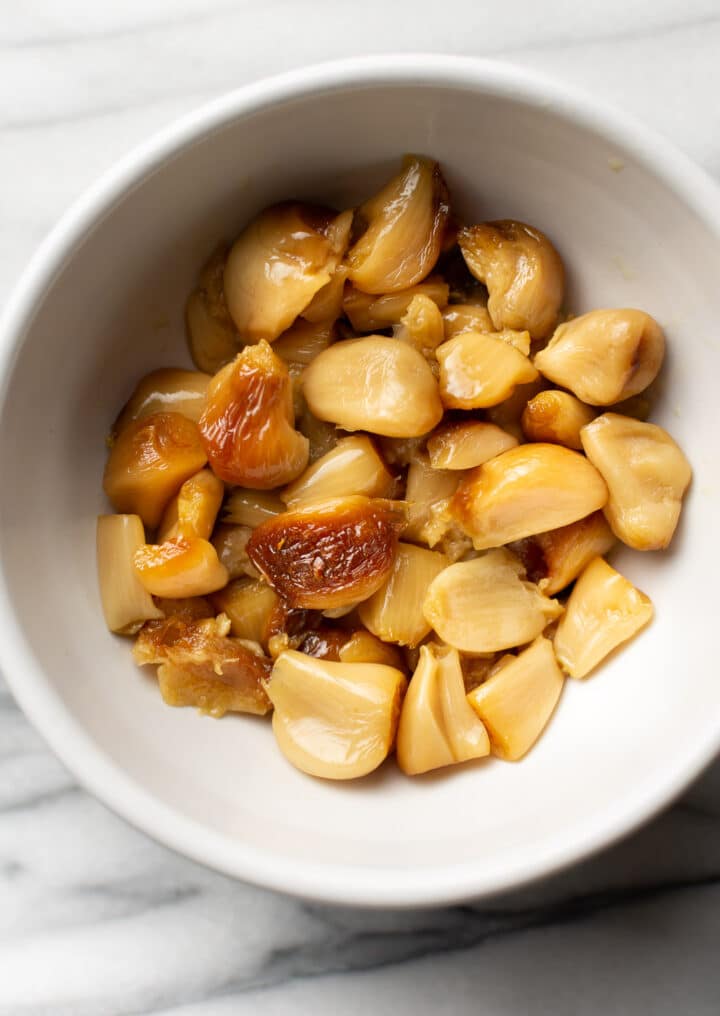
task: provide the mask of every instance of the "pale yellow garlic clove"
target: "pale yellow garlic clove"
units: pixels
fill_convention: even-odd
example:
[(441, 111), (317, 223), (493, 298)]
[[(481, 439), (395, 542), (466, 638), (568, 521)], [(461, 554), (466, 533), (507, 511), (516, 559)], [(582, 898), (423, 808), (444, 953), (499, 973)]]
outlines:
[(113, 434), (118, 435), (129, 423), (159, 412), (175, 412), (197, 423), (204, 409), (207, 388), (211, 379), (209, 374), (182, 369), (164, 368), (151, 372), (142, 378), (135, 388), (113, 426)]
[(281, 493), (282, 499), (289, 508), (295, 508), (303, 504), (356, 494), (372, 497), (389, 497), (394, 487), (394, 479), (371, 439), (364, 435), (358, 435), (339, 440), (333, 449), (316, 461), (292, 484)]
[(452, 339), (457, 335), (467, 331), (484, 332), (494, 332), (495, 328), (486, 306), (475, 304), (450, 304), (443, 312), (444, 333), (446, 341)]
[(135, 552), (134, 565), (137, 576), (148, 592), (158, 597), (180, 598), (204, 596), (225, 586), (229, 578), (228, 572), (220, 562), (215, 548), (207, 540), (196, 537), (179, 536), (156, 545), (146, 544)]
[(488, 736), (484, 726), (466, 700), (462, 672), (458, 655), (455, 651), (433, 646), (422, 646), (420, 650), (420, 657), (404, 700), (397, 735), (397, 760), (401, 769), (408, 775), (416, 775), (449, 765), (487, 756), (490, 748)]
[(548, 345), (535, 356), (535, 365), (542, 374), (555, 383), (569, 389), (581, 400), (592, 405), (606, 406), (637, 394), (645, 389), (657, 376), (664, 358), (665, 340), (662, 329), (650, 315), (635, 309), (608, 309), (592, 311), (559, 326)]
[(447, 306), (449, 294), (449, 287), (440, 276), (430, 276), (422, 282), (403, 290), (378, 296), (363, 292), (350, 285), (346, 286), (343, 299), (343, 310), (355, 330), (359, 332), (373, 332), (397, 324), (406, 313), (413, 299), (419, 295), (429, 298), (441, 309)]
[(449, 563), (443, 554), (410, 544), (400, 542), (390, 575), (384, 584), (371, 597), (360, 604), (358, 611), (360, 619), (369, 631), (384, 641), (413, 646), (421, 642), (430, 631), (431, 627), (423, 613), (423, 606), (430, 584)]
[(557, 601), (549, 599), (533, 584), (526, 581), (524, 569), (518, 558), (505, 549), (497, 549), (477, 558), (452, 564), (438, 575), (429, 587), (424, 604), (424, 616), (444, 642), (461, 651), (473, 653), (486, 653), (519, 646), (533, 639), (543, 631), (547, 624), (561, 614), (563, 608)]
[(247, 545), (252, 534), (252, 528), (248, 526), (223, 523), (215, 527), (211, 541), (216, 550), (219, 560), (226, 567), (230, 580), (242, 577), (259, 578), (259, 573), (251, 563), (247, 554)]
[(101, 602), (106, 625), (110, 631), (120, 634), (135, 634), (146, 620), (164, 618), (164, 612), (156, 606), (151, 596), (140, 581), (134, 569), (134, 555), (145, 543), (145, 534), (142, 520), (136, 515), (118, 515), (100, 515), (97, 520), (97, 568)]
[(593, 558), (604, 555), (615, 545), (616, 539), (602, 511), (597, 511), (583, 519), (560, 528), (532, 536), (512, 544), (510, 549), (517, 554), (525, 567), (528, 579), (537, 583), (542, 592), (549, 596), (556, 594), (572, 582)]
[(540, 392), (528, 401), (522, 415), (521, 422), (524, 433), (529, 441), (557, 443), (576, 450), (583, 450), (580, 435), (581, 429), (595, 418), (596, 412), (568, 392), (551, 389)]
[(183, 484), (178, 493), (170, 502), (165, 511), (158, 530), (157, 542), (161, 543), (176, 536), (196, 536), (208, 540), (211, 536), (224, 495), (224, 485), (208, 468), (201, 470)]
[(266, 648), (271, 634), (270, 625), (272, 615), (280, 601), (274, 590), (263, 581), (244, 577), (230, 582), (226, 587), (213, 594), (212, 602), (217, 612), (226, 614), (231, 624), (231, 632), (233, 636), (255, 642)]
[(467, 422), (455, 422), (442, 425), (433, 432), (427, 443), (427, 448), (431, 465), (435, 469), (464, 470), (476, 467), (499, 454), (516, 446), (518, 442), (515, 437), (494, 424), (474, 420)]
[(488, 309), (496, 329), (510, 328), (529, 331), (533, 338), (543, 338), (550, 334), (556, 323), (564, 291), (564, 269), (559, 255), (548, 238), (537, 229), (517, 221), (503, 220), (464, 228), (459, 231), (458, 242), (467, 266), (475, 277), (486, 285), (489, 293)]
[(436, 517), (433, 517), (433, 510), (446, 508), (463, 475), (457, 471), (434, 469), (427, 455), (416, 453), (413, 457), (408, 468), (405, 499), (407, 503), (407, 523), (403, 534), (410, 540), (428, 544), (436, 542), (442, 534), (437, 532)]
[(448, 408), (467, 409), (486, 408), (500, 403), (509, 397), (517, 385), (529, 383), (538, 377), (538, 372), (527, 357), (512, 345), (494, 334), (467, 331), (444, 343), (435, 351), (440, 367), (439, 387), (443, 405)]
[(434, 360), (436, 348), (444, 341), (444, 332), (442, 315), (436, 303), (426, 295), (416, 295), (410, 303), (398, 326), (394, 330), (394, 338), (406, 342), (421, 353), (427, 359)]
[(670, 544), (678, 522), (684, 495), (692, 478), (692, 470), (681, 449), (663, 428), (613, 413), (605, 413), (582, 429), (581, 438), (586, 455), (603, 476), (609, 489), (609, 499), (605, 509), (606, 516), (616, 536), (632, 548), (645, 551), (663, 549)]
[(358, 289), (375, 294), (391, 293), (415, 285), (429, 274), (438, 259), (449, 214), (448, 192), (438, 163), (422, 157), (406, 156), (402, 170), (375, 195), (359, 208), (355, 218), (366, 225), (365, 231), (347, 253), (348, 277)]
[(653, 607), (650, 599), (598, 556), (590, 562), (577, 580), (567, 604), (566, 612), (561, 620), (554, 638), (555, 654), (564, 671), (576, 678), (586, 677), (609, 653), (633, 636), (653, 618)]
[(605, 506), (608, 495), (606, 484), (597, 469), (582, 455), (558, 445), (538, 443), (523, 445), (505, 452), (470, 472), (461, 482), (450, 503), (451, 514), (472, 538), (476, 549), (495, 547), (541, 532), (567, 525)]
[(545, 728), (554, 711), (562, 691), (564, 679), (555, 659), (551, 641), (539, 636), (531, 645), (517, 656), (503, 662), (495, 674), (468, 694), (468, 701), (488, 731), (493, 752), (505, 760), (514, 761), (523, 757), (535, 743)]
[(193, 361), (200, 370), (212, 375), (236, 356), (241, 345), (241, 341), (226, 305), (223, 282), (226, 259), (226, 252), (222, 250), (214, 253), (202, 270), (197, 287), (191, 294), (187, 302), (185, 316), (189, 347)]
[(314, 658), (295, 651), (286, 651), (277, 658), (266, 691), (274, 706), (273, 729), (280, 750), (295, 767), (312, 776), (340, 780), (359, 778), (375, 770), (385, 759), (393, 747), (406, 679), (401, 671), (381, 664), (331, 662)]
[(334, 423), (347, 430), (365, 430), (375, 434), (393, 437), (415, 437), (429, 432), (441, 419), (443, 411), (436, 381), (425, 357), (407, 344), (384, 336), (370, 336), (363, 338), (339, 342), (322, 352), (305, 371), (303, 389), (309, 408), (316, 417)]
[(285, 510), (285, 505), (276, 492), (272, 491), (236, 488), (229, 495), (224, 507), (223, 518), (225, 522), (253, 528), (273, 518)]
[(318, 292), (331, 281), (335, 270), (342, 258), (350, 224), (348, 213), (338, 216), (329, 209), (286, 201), (266, 209), (251, 221), (235, 242), (228, 256), (224, 274), (224, 290), (230, 314), (243, 341), (254, 343), (263, 339), (271, 343), (278, 338), (307, 307)]

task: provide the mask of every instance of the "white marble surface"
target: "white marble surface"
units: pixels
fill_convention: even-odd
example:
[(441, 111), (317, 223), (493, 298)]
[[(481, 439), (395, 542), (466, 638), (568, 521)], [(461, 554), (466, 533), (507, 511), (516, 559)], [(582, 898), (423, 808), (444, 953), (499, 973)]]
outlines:
[[(20, 1014), (251, 1014), (478, 1013), (488, 1016), (667, 1013), (716, 1014), (720, 1009), (720, 972), (716, 957), (720, 915), (720, 763), (677, 805), (629, 841), (549, 882), (488, 903), (431, 912), (355, 912), (303, 904), (233, 882), (175, 856), (132, 830), (79, 788), (29, 726), (0, 681), (0, 1015)], [(712, 172), (720, 176), (720, 6), (717, 0), (544, 0), (426, 2), (422, 0), (129, 0), (116, 4), (74, 0), (0, 0), (0, 302), (4, 299), (37, 243), (73, 198), (120, 154), (171, 119), (235, 85), (274, 71), (336, 56), (393, 50), (433, 50), (497, 56), (553, 73), (632, 111), (663, 131)]]

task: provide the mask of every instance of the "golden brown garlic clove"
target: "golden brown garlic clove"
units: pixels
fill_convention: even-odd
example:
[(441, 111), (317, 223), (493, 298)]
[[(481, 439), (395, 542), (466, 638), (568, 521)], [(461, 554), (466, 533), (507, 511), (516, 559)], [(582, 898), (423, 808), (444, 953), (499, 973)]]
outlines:
[(539, 374), (528, 358), (511, 344), (495, 334), (466, 331), (444, 343), (435, 351), (440, 367), (439, 387), (443, 405), (448, 408), (467, 409), (485, 408), (496, 405), (509, 397), (517, 385), (536, 380)]
[(515, 437), (494, 424), (475, 420), (465, 422), (453, 422), (442, 425), (433, 432), (427, 443), (427, 449), (432, 469), (464, 470), (474, 468), (501, 453), (517, 446), (518, 442)]
[(592, 311), (559, 326), (547, 346), (536, 355), (534, 363), (544, 376), (573, 392), (582, 401), (591, 405), (607, 406), (635, 395), (644, 390), (656, 377), (664, 360), (665, 342), (664, 333), (656, 321), (648, 314), (634, 309), (603, 309)]
[(575, 585), (568, 601), (566, 612), (561, 620), (554, 638), (555, 655), (563, 668), (571, 677), (584, 678), (613, 650), (633, 636), (653, 618), (653, 608), (650, 600), (600, 557), (596, 557), (585, 568)]
[(461, 482), (450, 503), (450, 513), (472, 538), (476, 550), (495, 547), (532, 535), (567, 525), (603, 507), (608, 499), (607, 486), (597, 469), (582, 455), (558, 445), (538, 443), (523, 445), (509, 450), (471, 471)]
[(207, 458), (197, 425), (179, 413), (156, 413), (129, 423), (117, 437), (111, 449), (103, 477), (103, 488), (117, 512), (139, 515), (145, 525), (153, 529), (157, 526), (168, 503), (186, 480), (205, 466)]
[(228, 572), (220, 562), (215, 548), (207, 540), (197, 537), (178, 536), (159, 544), (146, 544), (135, 552), (134, 559), (134, 568), (139, 579), (148, 592), (159, 597), (180, 598), (204, 596), (225, 586), (229, 578)]
[(272, 616), (280, 601), (276, 592), (263, 581), (244, 577), (233, 581), (212, 596), (212, 602), (218, 613), (224, 613), (230, 620), (232, 636), (258, 643), (266, 649), (271, 635), (271, 622)]
[(352, 779), (367, 775), (380, 765), (392, 749), (406, 680), (402, 671), (381, 664), (332, 662), (289, 651), (281, 654), (275, 662), (267, 690), (274, 707), (273, 730), (279, 747), (287, 759), (300, 770), (314, 776), (330, 779)]
[(418, 283), (431, 272), (440, 254), (445, 227), (449, 216), (449, 196), (438, 163), (422, 157), (406, 156), (401, 172), (359, 208), (355, 218), (367, 226), (347, 254), (348, 277), (358, 289), (371, 293), (383, 294), (405, 289)]
[(612, 548), (616, 541), (602, 511), (597, 511), (587, 517), (563, 527), (529, 537), (512, 544), (510, 548), (522, 561), (530, 581), (537, 583), (542, 592), (549, 596), (555, 595), (571, 583), (594, 557), (603, 556)]
[(534, 584), (526, 582), (524, 569), (517, 557), (504, 548), (491, 551), (475, 559), (452, 564), (438, 575), (429, 587), (424, 604), (425, 617), (441, 638), (449, 645), (464, 652), (487, 653), (515, 647), (528, 642), (540, 634), (549, 622), (560, 615), (563, 608), (556, 600), (547, 599)]
[(346, 286), (343, 299), (343, 310), (355, 330), (359, 332), (374, 332), (397, 324), (405, 314), (413, 299), (420, 295), (428, 297), (441, 309), (448, 304), (449, 287), (440, 276), (431, 275), (421, 283), (403, 290), (378, 296), (362, 292), (351, 285)]
[(380, 587), (390, 573), (397, 548), (399, 534), (404, 524), (404, 511), (398, 502), (355, 496), (318, 503), (285, 513), (261, 525), (254, 531), (247, 548), (251, 561), (289, 606), (321, 610), (346, 605), (368, 597)]
[(372, 441), (365, 434), (340, 439), (334, 448), (315, 462), (292, 484), (281, 493), (282, 499), (290, 509), (304, 504), (357, 494), (369, 497), (388, 497), (392, 492), (395, 481)]
[(613, 413), (605, 413), (582, 429), (581, 438), (586, 455), (602, 475), (609, 489), (609, 499), (604, 511), (615, 535), (630, 547), (639, 550), (662, 550), (670, 544), (680, 516), (683, 498), (692, 477), (692, 470), (681, 449), (663, 428)]
[(303, 389), (309, 408), (316, 417), (336, 424), (346, 430), (365, 430), (375, 434), (393, 437), (416, 437), (430, 431), (441, 419), (443, 411), (436, 381), (426, 360), (418, 351), (407, 344), (385, 336), (369, 336), (364, 338), (342, 341), (321, 352), (304, 373)]
[(554, 711), (562, 691), (564, 680), (556, 662), (551, 641), (539, 636), (531, 645), (517, 656), (505, 660), (493, 676), (469, 693), (467, 700), (487, 729), (494, 754), (508, 761), (518, 760), (528, 752), (543, 731)]
[(489, 294), (488, 309), (496, 329), (510, 329), (527, 330), (534, 339), (545, 338), (555, 328), (564, 290), (564, 268), (559, 255), (548, 238), (538, 230), (523, 223), (511, 220), (502, 220), (463, 228), (459, 231), (458, 242), (464, 258), (472, 274), (487, 286)]
[(308, 440), (294, 429), (291, 380), (286, 367), (265, 341), (256, 345), (247, 347), (212, 379), (207, 394), (207, 402), (199, 426), (211, 468), (225, 483), (257, 489), (270, 489), (290, 482), (302, 472), (308, 462)]
[(205, 406), (206, 392), (211, 379), (210, 375), (198, 371), (170, 368), (163, 368), (149, 373), (139, 381), (113, 426), (113, 433), (116, 437), (129, 423), (159, 412), (173, 412), (178, 413), (197, 423)]
[(541, 392), (528, 401), (522, 415), (521, 422), (524, 433), (529, 441), (556, 443), (575, 450), (582, 450), (580, 430), (595, 417), (597, 412), (567, 392), (550, 389)]
[(163, 515), (158, 531), (157, 542), (161, 543), (176, 536), (199, 537), (205, 540), (210, 539), (224, 495), (224, 484), (206, 467), (184, 482), (176, 496), (169, 503)]

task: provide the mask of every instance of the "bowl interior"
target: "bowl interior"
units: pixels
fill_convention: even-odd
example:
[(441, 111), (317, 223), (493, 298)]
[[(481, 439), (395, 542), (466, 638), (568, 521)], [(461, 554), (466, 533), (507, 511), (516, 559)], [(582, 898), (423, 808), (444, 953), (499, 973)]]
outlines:
[[(689, 205), (633, 153), (545, 105), (469, 87), (395, 83), (344, 88), (298, 98), (222, 122), (152, 170), (115, 201), (72, 248), (41, 294), (10, 373), (0, 431), (0, 558), (19, 636), (16, 655), (4, 654), (9, 678), (59, 751), (108, 802), (172, 845), (229, 872), (321, 897), (372, 902), (421, 902), (498, 888), (559, 864), (617, 833), (676, 789), (700, 752), (717, 741), (720, 689), (712, 662), (712, 587), (719, 551), (711, 536), (718, 495), (714, 418), (720, 300), (717, 282), (719, 239)], [(693, 461), (695, 480), (672, 550), (664, 555), (617, 553), (620, 568), (652, 597), (658, 614), (652, 627), (584, 684), (568, 682), (550, 729), (523, 763), (485, 762), (409, 781), (390, 764), (354, 786), (315, 781), (293, 770), (277, 751), (268, 723), (239, 716), (218, 721), (163, 706), (153, 677), (132, 665), (130, 643), (105, 632), (98, 600), (94, 556), (95, 515), (107, 509), (100, 487), (108, 427), (137, 380), (150, 368), (188, 364), (181, 311), (198, 269), (219, 240), (230, 238), (252, 213), (276, 199), (295, 196), (348, 205), (371, 193), (406, 151), (420, 151), (440, 159), (461, 219), (514, 217), (535, 224), (554, 238), (571, 279), (567, 306), (578, 312), (601, 306), (638, 306), (654, 314), (666, 329), (670, 351), (654, 419), (671, 430)]]

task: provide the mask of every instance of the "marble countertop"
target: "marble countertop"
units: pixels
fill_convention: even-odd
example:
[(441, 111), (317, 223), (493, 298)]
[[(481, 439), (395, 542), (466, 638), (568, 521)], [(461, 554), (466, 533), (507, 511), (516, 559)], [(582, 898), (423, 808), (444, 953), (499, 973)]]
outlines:
[[(720, 926), (720, 762), (675, 806), (623, 844), (543, 884), (489, 902), (432, 911), (356, 911), (305, 904), (234, 882), (178, 857), (129, 827), (78, 787), (22, 716), (0, 678), (0, 1016), (47, 1014), (54, 1016), (289, 1014), (479, 1013), (485, 1016), (632, 1014), (718, 1014), (720, 1001), (717, 943)], [(38, 243), (73, 198), (120, 155), (173, 118), (228, 89), (271, 72), (339, 56), (393, 50), (449, 51), (505, 58), (579, 84), (659, 128), (715, 175), (720, 176), (720, 7), (717, 0), (588, 0), (574, 5), (564, 0), (447, 1), (327, 0), (129, 0), (113, 5), (80, 0), (3, 3), (0, 34), (0, 304)]]

